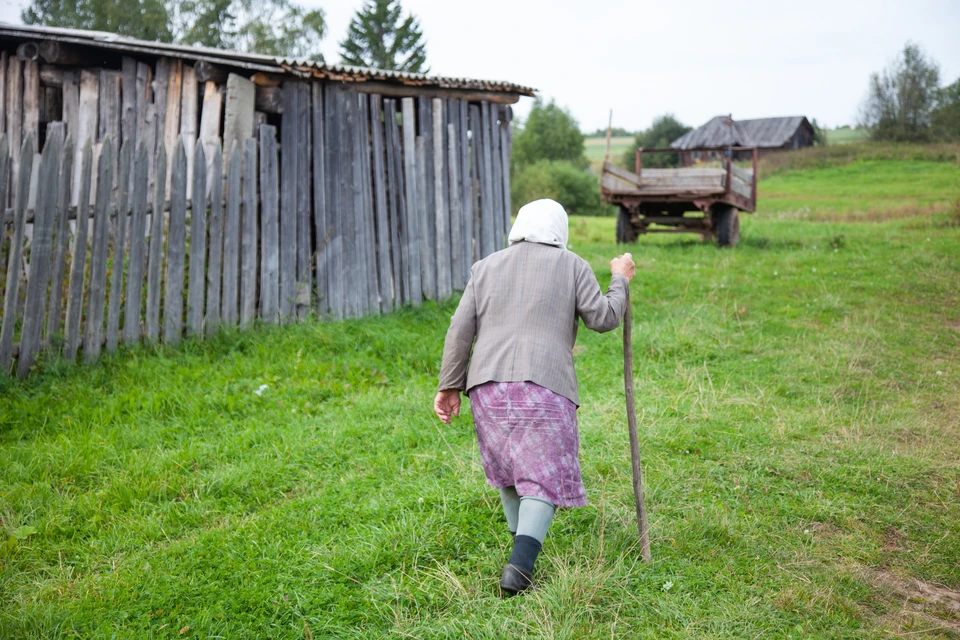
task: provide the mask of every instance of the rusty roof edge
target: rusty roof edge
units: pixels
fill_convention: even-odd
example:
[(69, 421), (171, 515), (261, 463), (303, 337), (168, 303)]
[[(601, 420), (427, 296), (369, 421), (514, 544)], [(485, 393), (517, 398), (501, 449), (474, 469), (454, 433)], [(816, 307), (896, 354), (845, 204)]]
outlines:
[(379, 80), (409, 86), (427, 87), (431, 86), (456, 90), (468, 90), (511, 93), (531, 97), (535, 96), (535, 89), (503, 81), (488, 81), (476, 79), (444, 77), (344, 65), (330, 65), (311, 60), (223, 50), (206, 47), (147, 41), (108, 32), (29, 25), (18, 25), (0, 22), (0, 36), (28, 39), (35, 38), (51, 40), (84, 46), (102, 47), (113, 50), (202, 61), (270, 73), (287, 73), (303, 78), (318, 77), (344, 81), (360, 82)]

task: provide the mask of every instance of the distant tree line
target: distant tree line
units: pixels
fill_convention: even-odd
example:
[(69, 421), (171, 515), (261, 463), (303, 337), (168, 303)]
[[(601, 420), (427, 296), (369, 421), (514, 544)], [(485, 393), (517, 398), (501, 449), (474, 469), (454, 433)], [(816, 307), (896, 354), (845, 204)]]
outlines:
[(924, 142), (939, 140), (960, 140), (960, 79), (945, 87), (940, 87), (940, 68), (936, 61), (928, 57), (917, 44), (908, 42), (896, 59), (883, 70), (870, 76), (867, 95), (861, 107), (860, 124), (869, 130), (872, 140)]
[[(21, 17), (25, 24), (105, 31), (145, 40), (200, 46), (278, 56), (307, 58), (321, 62), (325, 60), (318, 46), (328, 31), (323, 9), (308, 9), (290, 0), (33, 0), (22, 12)], [(349, 24), (346, 37), (340, 44), (340, 57), (343, 64), (420, 73), (427, 73), (425, 44), (418, 20), (411, 14), (403, 16), (400, 0), (367, 0)]]

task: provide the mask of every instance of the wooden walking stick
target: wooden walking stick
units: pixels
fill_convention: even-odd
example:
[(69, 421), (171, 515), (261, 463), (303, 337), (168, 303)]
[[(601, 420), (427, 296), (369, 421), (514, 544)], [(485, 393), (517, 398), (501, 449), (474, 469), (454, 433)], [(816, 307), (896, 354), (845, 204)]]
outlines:
[(642, 472), (635, 411), (631, 331), (632, 327), (630, 297), (627, 284), (626, 307), (623, 319), (624, 370), (624, 378), (628, 426), (631, 454), (633, 484), (638, 527), (641, 541), (641, 554), (644, 562), (651, 562), (651, 556), (644, 497), (642, 485)]

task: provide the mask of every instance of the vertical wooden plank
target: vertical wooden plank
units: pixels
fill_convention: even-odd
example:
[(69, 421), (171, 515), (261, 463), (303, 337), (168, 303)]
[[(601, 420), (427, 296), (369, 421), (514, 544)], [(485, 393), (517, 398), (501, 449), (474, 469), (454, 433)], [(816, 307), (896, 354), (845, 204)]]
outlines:
[(504, 218), (502, 210), (503, 201), (502, 192), (502, 170), (500, 148), (500, 141), (497, 104), (490, 104), (490, 129), (489, 146), (492, 169), (492, 180), (491, 184), (492, 194), (492, 203), (494, 234), (495, 241), (494, 246), (494, 252), (504, 248), (505, 231), (504, 226)]
[(297, 187), (298, 171), (297, 166), (299, 157), (297, 146), (300, 135), (299, 128), (299, 94), (296, 82), (283, 82), (283, 90), (284, 110), (282, 116), (280, 130), (281, 135), (280, 204), (279, 305), (281, 323), (291, 322), (295, 317), (296, 288), (297, 280)]
[[(422, 231), (426, 226), (426, 221), (429, 216), (427, 194), (428, 184), (426, 178), (427, 161), (426, 140), (421, 136), (417, 136), (416, 143), (416, 169), (417, 191), (417, 215)], [(433, 248), (426, 233), (421, 233), (418, 247), (420, 254), (421, 265), (429, 262), (429, 254), (433, 252)], [(424, 287), (424, 297), (428, 299), (435, 299), (435, 292), (431, 293)], [(425, 273), (422, 269), (421, 274)]]
[(428, 151), (433, 155), (435, 207), (434, 215), (436, 232), (435, 233), (436, 241), (434, 250), (437, 267), (437, 300), (443, 300), (449, 298), (452, 292), (451, 281), (450, 248), (448, 222), (448, 215), (444, 194), (444, 187), (446, 168), (444, 162), (445, 151), (444, 100), (437, 98), (433, 98), (433, 133), (432, 138), (433, 148)]
[[(11, 159), (10, 167), (11, 171), (11, 182), (16, 183), (20, 174), (19, 169), (23, 137), (22, 120), (22, 94), (23, 90), (22, 79), (22, 62), (15, 56), (10, 56), (8, 62), (6, 73), (6, 128)], [(13, 189), (8, 195), (11, 202), (16, 195)], [(2, 203), (5, 207), (7, 203)]]
[[(193, 152), (197, 137), (198, 107), (198, 86), (193, 65), (183, 64), (181, 77), (180, 124), (179, 132), (184, 141), (187, 160), (187, 196), (188, 200), (192, 198), (192, 194), (195, 156)], [(211, 186), (208, 180), (208, 188)]]
[[(137, 86), (137, 61), (130, 57), (124, 56), (121, 61), (121, 144), (130, 144), (130, 161), (134, 163), (137, 153), (138, 95)], [(128, 193), (132, 194), (132, 185), (135, 178), (135, 170), (132, 166), (128, 172)]]
[(448, 176), (450, 207), (449, 217), (450, 223), (450, 234), (451, 287), (461, 292), (466, 284), (463, 278), (463, 269), (462, 264), (464, 260), (463, 247), (462, 221), (459, 184), (461, 179), (461, 174), (459, 164), (460, 159), (459, 144), (460, 140), (455, 126), (452, 122), (447, 125), (448, 133), (447, 137), (448, 147)]
[(389, 243), (391, 254), (391, 269), (393, 277), (393, 305), (398, 306), (408, 301), (408, 294), (406, 290), (409, 285), (403, 281), (403, 250), (401, 230), (405, 224), (402, 214), (403, 198), (402, 169), (396, 106), (396, 100), (386, 99), (384, 103), (384, 114), (386, 157), (386, 169)]
[[(27, 206), (28, 211), (35, 211), (36, 207), (36, 200), (40, 176), (39, 173), (39, 168), (41, 157), (40, 153), (35, 153), (32, 159), (32, 167), (31, 183), (29, 187)], [(27, 242), (29, 243), (32, 232), (32, 225), (27, 231)], [(22, 158), (21, 161), (25, 162), (26, 159)]]
[(91, 177), (93, 161), (92, 144), (88, 139), (84, 146), (80, 162), (81, 170), (79, 174), (80, 193), (76, 195), (78, 202), (77, 209), (77, 221), (74, 246), (71, 258), (69, 288), (66, 309), (64, 358), (73, 363), (76, 358), (76, 352), (80, 344), (80, 331), (87, 248), (89, 206)]
[(110, 271), (110, 289), (108, 301), (106, 340), (106, 350), (108, 354), (115, 352), (119, 339), (119, 334), (122, 286), (126, 255), (127, 217), (129, 201), (129, 174), (131, 167), (131, 158), (133, 149), (130, 144), (126, 144), (121, 147), (119, 164), (120, 176), (117, 181), (119, 188), (116, 212), (116, 233)]
[[(217, 331), (220, 325), (222, 257), (224, 237), (223, 218), (223, 206), (222, 153), (218, 143), (213, 148), (213, 156), (208, 163), (210, 169), (206, 180), (210, 185), (209, 244), (207, 270), (207, 287), (205, 326), (204, 333), (209, 335)], [(200, 165), (196, 165), (198, 174), (202, 172)]]
[[(79, 81), (77, 72), (65, 70), (63, 75), (62, 102), (63, 120), (66, 126), (66, 134), (76, 144), (76, 139), (78, 135), (79, 117)], [(76, 158), (71, 163), (72, 167)]]
[(40, 93), (39, 71), (38, 62), (34, 60), (23, 62), (23, 96), (22, 103), (23, 115), (22, 136), (32, 135), (36, 145), (39, 145), (39, 127)]
[(298, 215), (296, 316), (301, 320), (307, 317), (311, 310), (312, 277), (311, 250), (312, 231), (310, 187), (311, 162), (311, 97), (309, 84), (301, 82), (296, 85), (299, 95), (298, 108), (297, 171), (297, 197), (296, 206)]
[[(55, 240), (55, 250), (52, 267), (50, 300), (45, 338), (45, 343), (49, 344), (60, 332), (61, 324), (61, 312), (64, 295), (64, 274), (69, 236), (68, 212), (73, 172), (72, 167), (74, 155), (72, 138), (67, 138), (61, 157), (61, 163), (58, 176), (57, 222)], [(0, 150), (0, 162), (5, 161), (4, 152)], [(2, 165), (0, 165), (0, 175), (3, 175)]]
[(149, 188), (148, 179), (149, 160), (146, 146), (141, 142), (138, 146), (134, 164), (131, 196), (132, 210), (130, 225), (130, 243), (129, 262), (123, 325), (123, 341), (127, 344), (136, 343), (140, 336), (141, 326), (140, 322), (146, 242), (146, 213)]
[(404, 264), (405, 275), (410, 289), (410, 302), (415, 305), (421, 304), (423, 298), (421, 276), (420, 253), (420, 207), (418, 201), (418, 191), (416, 153), (416, 137), (414, 115), (414, 102), (412, 98), (403, 98), (401, 101), (402, 107), (405, 199), (405, 218), (406, 222)]
[[(190, 205), (190, 249), (187, 296), (186, 331), (188, 336), (202, 335), (203, 331), (205, 282), (205, 271), (207, 230), (207, 207), (206, 170), (206, 160), (202, 145), (197, 145), (195, 151), (195, 159), (194, 166), (199, 169), (193, 174), (194, 190), (194, 197)], [(187, 141), (184, 135), (179, 144), (183, 144), (186, 154)], [(189, 171), (189, 163), (185, 170)]]
[(328, 236), (327, 217), (325, 150), (326, 139), (325, 134), (323, 85), (318, 81), (314, 81), (311, 86), (312, 96), (312, 128), (313, 192), (316, 271), (317, 313), (321, 317), (327, 314), (329, 310), (328, 265), (329, 257), (327, 247)]
[(387, 200), (387, 189), (385, 160), (384, 131), (382, 97), (375, 93), (371, 98), (372, 155), (374, 188), (374, 202), (377, 233), (377, 256), (381, 310), (386, 313), (392, 310), (394, 301), (389, 220), (389, 208)]
[(473, 238), (473, 187), (471, 176), (469, 158), (469, 125), (468, 110), (469, 106), (467, 100), (460, 100), (459, 105), (459, 144), (461, 176), (460, 180), (461, 206), (461, 220), (462, 240), (461, 249), (463, 253), (461, 278), (464, 285), (468, 282), (470, 272), (473, 262), (472, 256)]
[[(164, 117), (162, 128), (163, 133), (162, 140), (168, 154), (172, 152), (173, 147), (177, 144), (183, 144), (186, 162), (186, 171), (190, 168), (194, 139), (182, 139), (179, 134), (180, 128), (180, 116), (182, 89), (183, 60), (170, 60)], [(171, 190), (172, 171), (168, 171), (166, 178), (166, 192), (168, 199), (171, 195)], [(189, 174), (185, 173), (185, 188), (189, 194), (191, 181)]]
[(482, 158), (481, 143), (482, 131), (480, 109), (478, 105), (469, 105), (469, 126), (471, 134), (469, 154), (471, 194), (471, 207), (473, 214), (471, 220), (472, 236), (473, 240), (471, 264), (483, 257), (483, 242), (480, 223), (482, 215), (482, 209), (480, 203), (480, 195), (482, 190), (480, 186), (480, 166)]
[(234, 143), (227, 160), (227, 183), (225, 221), (224, 226), (222, 290), (220, 313), (221, 322), (226, 326), (236, 327), (239, 316), (238, 312), (241, 233), (241, 157), (238, 143)]
[(357, 105), (355, 92), (346, 91), (341, 94), (342, 101), (341, 130), (341, 161), (344, 169), (341, 174), (342, 225), (343, 247), (343, 268), (345, 280), (345, 317), (359, 317), (360, 294), (357, 241), (357, 189), (359, 180), (357, 163), (356, 109)]
[[(32, 170), (32, 163), (23, 163), (16, 180), (17, 192), (15, 203), (13, 228), (6, 276), (7, 278), (3, 303), (3, 316), (0, 328), (0, 374), (9, 375), (13, 349), (13, 339), (18, 313), (18, 296), (22, 270), (21, 256), (26, 220), (26, 205)], [(22, 144), (21, 153), (22, 157), (33, 157), (33, 138), (28, 135)]]
[[(0, 134), (0, 207), (5, 213), (8, 193), (8, 187), (14, 189), (15, 179), (11, 178), (10, 164), (11, 160), (9, 151), (8, 138), (5, 134)], [(14, 225), (4, 221), (0, 226), (0, 307), (2, 303), (6, 284), (8, 260), (12, 246), (9, 238)], [(0, 76), (5, 76), (5, 70), (0, 69)], [(3, 252), (6, 246), (7, 252)]]
[[(163, 340), (169, 344), (178, 344), (181, 340), (183, 328), (183, 296), (185, 257), (186, 223), (186, 161), (185, 148), (181, 141), (174, 146), (171, 176), (171, 191), (169, 225), (167, 240), (166, 267), (163, 306)], [(158, 171), (156, 182), (159, 188), (163, 182)], [(158, 193), (164, 193), (163, 189), (158, 188)]]
[(148, 108), (152, 110), (152, 88), (151, 84), (153, 72), (151, 67), (144, 63), (136, 63), (136, 70), (135, 89), (136, 95), (136, 139), (138, 144), (144, 144), (147, 153), (148, 171), (148, 181), (153, 169), (153, 164), (155, 160), (155, 147), (151, 145), (155, 138), (155, 126), (152, 114), (148, 121)]
[(234, 141), (242, 141), (254, 135), (254, 86), (252, 82), (236, 74), (230, 73), (227, 78), (225, 111), (223, 135), (223, 143), (225, 148), (229, 148)]
[[(156, 180), (151, 184), (148, 176), (147, 192), (153, 186), (153, 207), (150, 219), (150, 230), (149, 253), (147, 264), (147, 294), (145, 312), (145, 334), (148, 340), (155, 341), (160, 337), (161, 278), (163, 255), (163, 239), (164, 219), (163, 210), (165, 198), (163, 180)], [(156, 176), (166, 174), (167, 159), (166, 152), (160, 144), (153, 164)], [(145, 140), (144, 148), (149, 152), (150, 146)]]
[[(205, 84), (202, 107), (199, 136), (205, 148), (205, 153), (209, 164), (213, 154), (213, 146), (219, 146), (223, 95), (222, 89), (212, 81), (207, 81)], [(212, 185), (208, 180), (208, 191)], [(239, 146), (242, 150), (242, 141)], [(240, 153), (242, 158), (242, 151)]]
[(423, 165), (417, 169), (423, 173), (423, 188), (418, 190), (420, 197), (425, 199), (424, 207), (420, 207), (420, 230), (424, 240), (420, 245), (421, 274), (423, 294), (425, 298), (433, 300), (437, 299), (436, 228), (435, 216), (436, 202), (434, 183), (435, 176), (433, 164), (433, 134), (432, 99), (421, 95), (418, 99), (418, 133), (423, 139), (424, 148), (426, 152), (422, 159)]
[(260, 315), (264, 322), (274, 324), (279, 321), (280, 307), (280, 272), (279, 185), (276, 128), (267, 124), (260, 127), (260, 188), (261, 210), (261, 257), (260, 298)]
[(92, 238), (87, 310), (84, 328), (83, 359), (85, 363), (91, 363), (99, 357), (102, 346), (107, 261), (109, 209), (112, 186), (112, 174), (113, 156), (112, 141), (110, 136), (103, 141), (98, 161), (98, 171), (97, 188)]
[(112, 154), (114, 164), (112, 168), (112, 175), (115, 180), (118, 176), (119, 159), (119, 142), (121, 135), (121, 73), (110, 70), (101, 70), (99, 82), (99, 113), (97, 141), (101, 142), (109, 137), (117, 153)]
[(360, 293), (366, 297), (361, 304), (362, 314), (374, 313), (379, 315), (379, 302), (378, 275), (376, 263), (376, 234), (371, 173), (369, 124), (369, 98), (367, 94), (358, 93), (358, 164), (360, 168), (359, 190), (362, 203), (358, 220), (358, 228), (361, 232), (358, 236), (358, 242), (362, 243), (361, 279), (363, 287)]
[(342, 202), (340, 190), (341, 174), (344, 170), (341, 158), (341, 138), (342, 98), (340, 89), (335, 85), (327, 84), (324, 91), (325, 147), (325, 170), (324, 181), (327, 204), (326, 240), (325, 247), (326, 258), (328, 311), (335, 319), (343, 319), (345, 312), (344, 274), (343, 269)]
[(257, 289), (258, 211), (257, 204), (258, 182), (257, 141), (253, 137), (240, 142), (235, 141), (235, 146), (242, 146), (243, 151), (242, 170), (242, 211), (241, 262), (240, 319), (241, 328), (247, 327), (256, 319), (257, 309)]
[(96, 73), (84, 70), (80, 72), (79, 102), (77, 131), (75, 138), (78, 156), (75, 160), (75, 171), (72, 192), (74, 199), (71, 203), (73, 207), (77, 205), (81, 190), (81, 174), (82, 170), (81, 155), (88, 142), (93, 147), (98, 129), (99, 77)]
[(18, 375), (25, 376), (34, 365), (36, 353), (39, 351), (45, 312), (47, 305), (47, 290), (50, 274), (54, 222), (57, 197), (57, 173), (59, 168), (62, 137), (55, 134), (48, 135), (39, 168), (41, 184), (53, 186), (40, 190), (35, 211), (26, 296), (17, 369)]
[(501, 107), (500, 149), (501, 155), (502, 185), (501, 191), (503, 200), (501, 208), (504, 218), (505, 232), (508, 236), (511, 227), (512, 208), (511, 203), (510, 161), (511, 155), (511, 130), (510, 125), (512, 118), (512, 110), (508, 105)]
[(8, 54), (5, 50), (0, 53), (0, 134), (6, 133), (7, 87)]
[(481, 206), (482, 210), (481, 221), (481, 232), (483, 240), (483, 258), (496, 251), (496, 226), (494, 222), (495, 211), (493, 207), (493, 163), (491, 155), (491, 145), (490, 104), (484, 100), (481, 104), (481, 133), (479, 147), (481, 154), (481, 162), (479, 166), (481, 182)]

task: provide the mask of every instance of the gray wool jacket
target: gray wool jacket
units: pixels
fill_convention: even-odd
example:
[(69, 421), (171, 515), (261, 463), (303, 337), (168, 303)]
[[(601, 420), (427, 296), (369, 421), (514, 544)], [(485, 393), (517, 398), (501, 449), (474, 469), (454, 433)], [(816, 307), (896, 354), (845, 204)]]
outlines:
[(474, 264), (469, 281), (446, 334), (439, 384), (439, 390), (456, 389), (467, 392), (473, 387), (490, 381), (507, 382), (530, 381), (561, 395), (580, 406), (572, 350), (575, 344), (580, 318), (588, 329), (604, 333), (619, 326), (625, 309), (628, 280), (621, 274), (614, 275), (605, 296), (588, 262), (574, 253), (555, 246), (520, 241)]

